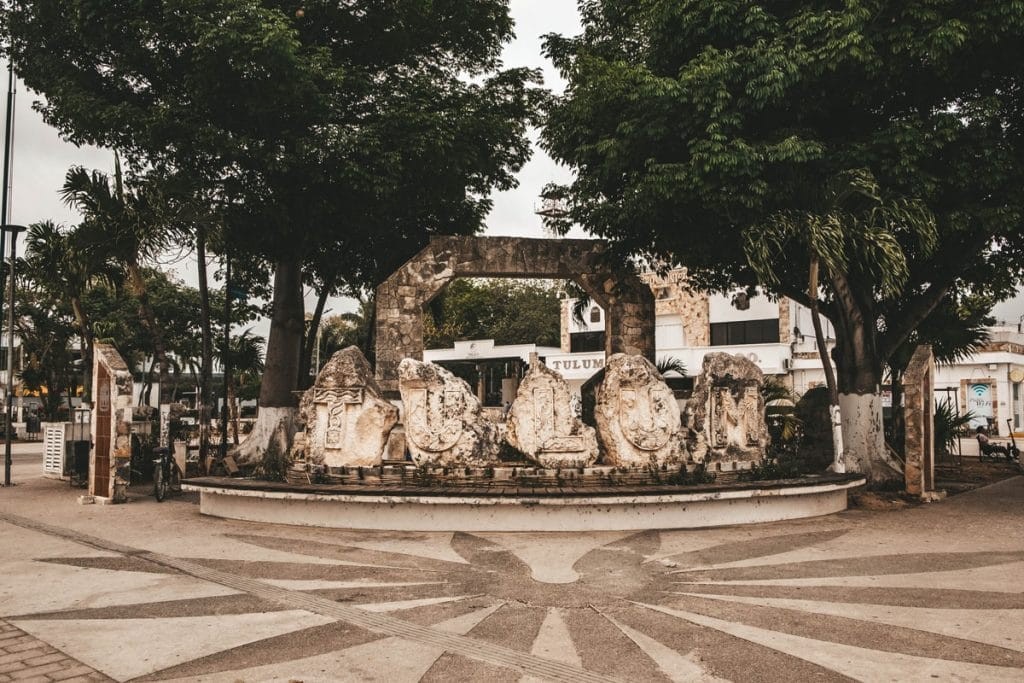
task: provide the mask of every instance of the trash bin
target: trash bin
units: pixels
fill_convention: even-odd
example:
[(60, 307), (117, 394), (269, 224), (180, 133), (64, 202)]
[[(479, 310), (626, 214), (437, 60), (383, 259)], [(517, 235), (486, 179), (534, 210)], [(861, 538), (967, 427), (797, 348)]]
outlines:
[(72, 441), (72, 453), (71, 484), (83, 487), (88, 485), (90, 441)]

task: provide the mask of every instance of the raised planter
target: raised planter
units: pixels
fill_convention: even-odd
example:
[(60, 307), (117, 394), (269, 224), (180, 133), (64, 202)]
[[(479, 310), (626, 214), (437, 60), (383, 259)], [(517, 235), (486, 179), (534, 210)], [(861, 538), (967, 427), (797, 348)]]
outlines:
[(427, 487), (396, 485), (300, 485), (225, 478), (202, 478), (185, 481), (186, 490), (200, 492), (200, 513), (213, 516), (251, 521), (337, 528), (413, 531), (584, 531), (695, 528), (776, 521), (825, 515), (847, 509), (847, 491), (866, 483), (861, 475), (821, 475), (795, 480), (748, 482), (721, 485), (675, 486), (663, 485), (592, 487), (579, 490), (563, 487), (527, 487), (492, 489), (479, 486), (450, 485)]

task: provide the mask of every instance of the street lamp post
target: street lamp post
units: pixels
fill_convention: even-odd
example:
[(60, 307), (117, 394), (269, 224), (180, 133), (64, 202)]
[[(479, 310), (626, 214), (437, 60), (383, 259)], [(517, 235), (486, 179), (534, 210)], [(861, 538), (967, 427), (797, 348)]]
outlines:
[(225, 283), (224, 318), (222, 363), (223, 367), (223, 390), (224, 400), (222, 412), (222, 428), (220, 450), (220, 457), (222, 461), (226, 458), (228, 449), (229, 406), (228, 399), (231, 367), (230, 348), (231, 312), (231, 261), (229, 247), (225, 248)]
[(16, 239), (18, 234), (26, 230), (25, 226), (3, 224), (0, 228), (4, 236), (10, 232), (9, 289), (7, 320), (8, 331), (7, 362), (6, 406), (6, 415), (4, 461), (4, 486), (11, 486), (12, 445), (13, 403), (14, 324), (15, 267), (16, 259)]

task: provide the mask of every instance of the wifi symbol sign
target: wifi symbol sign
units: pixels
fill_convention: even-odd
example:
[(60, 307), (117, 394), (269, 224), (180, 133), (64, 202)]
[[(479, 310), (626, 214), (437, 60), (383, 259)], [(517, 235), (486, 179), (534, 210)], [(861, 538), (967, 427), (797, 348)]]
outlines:
[(987, 398), (989, 391), (989, 386), (985, 384), (975, 384), (971, 386), (971, 391), (974, 396), (978, 398)]

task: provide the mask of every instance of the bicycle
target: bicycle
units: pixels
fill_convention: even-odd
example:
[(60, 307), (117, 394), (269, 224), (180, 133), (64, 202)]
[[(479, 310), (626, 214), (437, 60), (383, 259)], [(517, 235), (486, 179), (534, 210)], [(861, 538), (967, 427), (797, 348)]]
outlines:
[(171, 456), (170, 448), (154, 448), (154, 453), (157, 457), (153, 459), (154, 467), (154, 496), (158, 502), (162, 502), (170, 492), (178, 493), (182, 491), (181, 483), (182, 473), (177, 464)]

